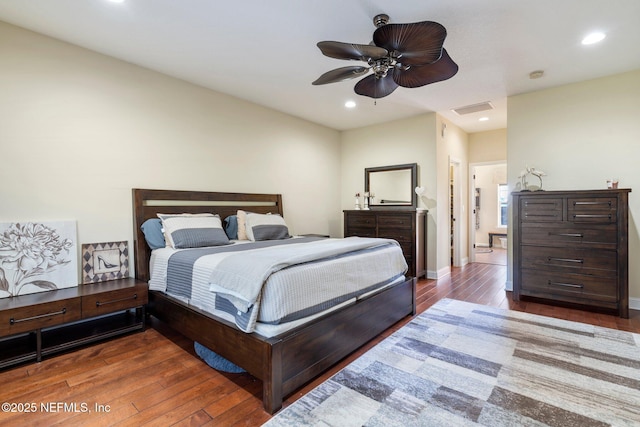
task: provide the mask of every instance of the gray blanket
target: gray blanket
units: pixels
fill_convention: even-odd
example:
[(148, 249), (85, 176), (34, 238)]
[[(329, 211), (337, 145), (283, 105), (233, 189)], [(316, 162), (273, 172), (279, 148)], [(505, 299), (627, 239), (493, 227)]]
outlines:
[(258, 305), (262, 288), (269, 276), (275, 272), (291, 266), (342, 256), (356, 251), (389, 245), (399, 246), (397, 242), (389, 239), (350, 237), (343, 239), (334, 239), (319, 241), (312, 245), (290, 245), (264, 250), (256, 250), (251, 252), (250, 262), (247, 262), (247, 255), (240, 253), (230, 255), (220, 262), (210, 279), (211, 291), (223, 295), (232, 302), (239, 311), (247, 313), (254, 305)]

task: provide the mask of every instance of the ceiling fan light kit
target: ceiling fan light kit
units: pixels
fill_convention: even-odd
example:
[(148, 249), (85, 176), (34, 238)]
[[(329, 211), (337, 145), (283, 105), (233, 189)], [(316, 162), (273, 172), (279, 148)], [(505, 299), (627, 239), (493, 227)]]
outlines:
[(328, 41), (321, 41), (317, 45), (323, 54), (332, 58), (367, 62), (367, 66), (351, 66), (343, 67), (326, 72), (311, 84), (322, 85), (347, 80), (373, 72), (355, 84), (354, 90), (358, 94), (376, 99), (387, 96), (400, 86), (408, 88), (414, 88), (449, 79), (457, 73), (458, 67), (448, 54), (443, 46), (447, 33), (445, 28), (437, 22), (426, 21), (404, 24), (389, 24), (389, 15), (381, 14), (373, 18), (374, 25), (378, 28), (373, 32), (373, 43), (368, 45)]

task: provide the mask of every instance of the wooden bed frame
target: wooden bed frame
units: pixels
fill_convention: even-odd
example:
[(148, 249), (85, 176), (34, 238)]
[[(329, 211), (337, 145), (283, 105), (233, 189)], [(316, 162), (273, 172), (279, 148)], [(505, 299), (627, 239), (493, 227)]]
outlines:
[[(415, 314), (415, 278), (408, 278), (405, 282), (277, 336), (268, 338), (255, 333), (244, 333), (231, 323), (156, 291), (150, 291), (148, 312), (191, 339), (198, 342), (243, 368), (249, 373), (263, 382), (263, 406), (271, 415), (281, 408), (283, 399), (404, 317)], [(283, 213), (281, 194), (259, 194), (133, 189), (133, 211), (135, 270), (136, 278), (145, 281), (149, 281), (149, 262), (151, 250), (147, 245), (140, 227), (146, 219), (155, 218), (157, 213), (192, 213), (211, 212), (218, 213), (223, 219), (240, 209), (260, 213)]]

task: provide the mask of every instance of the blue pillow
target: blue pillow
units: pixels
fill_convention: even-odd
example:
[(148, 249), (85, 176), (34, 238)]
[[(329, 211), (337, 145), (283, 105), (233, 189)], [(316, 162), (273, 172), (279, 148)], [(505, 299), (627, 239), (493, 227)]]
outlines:
[(166, 247), (166, 244), (163, 231), (162, 230), (162, 224), (160, 218), (152, 218), (145, 221), (141, 226), (146, 241), (148, 245), (152, 250)]
[(236, 240), (238, 239), (238, 220), (237, 215), (230, 215), (224, 219), (224, 229), (229, 239)]

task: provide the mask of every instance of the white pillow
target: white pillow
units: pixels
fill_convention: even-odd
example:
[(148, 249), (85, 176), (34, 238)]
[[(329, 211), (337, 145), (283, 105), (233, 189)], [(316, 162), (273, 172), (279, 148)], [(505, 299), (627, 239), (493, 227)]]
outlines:
[(264, 214), (246, 213), (246, 219), (245, 221), (247, 238), (252, 241), (271, 240), (276, 240), (290, 238), (287, 225), (282, 217), (277, 214)]
[(225, 245), (230, 243), (230, 242), (222, 226), (222, 223), (218, 215), (210, 214), (158, 214), (157, 216), (161, 219), (167, 245), (175, 249), (192, 248)]
[(246, 214), (248, 213), (242, 210), (238, 210), (237, 213), (237, 219), (238, 227), (237, 236), (238, 240), (248, 240), (248, 238), (246, 232)]

